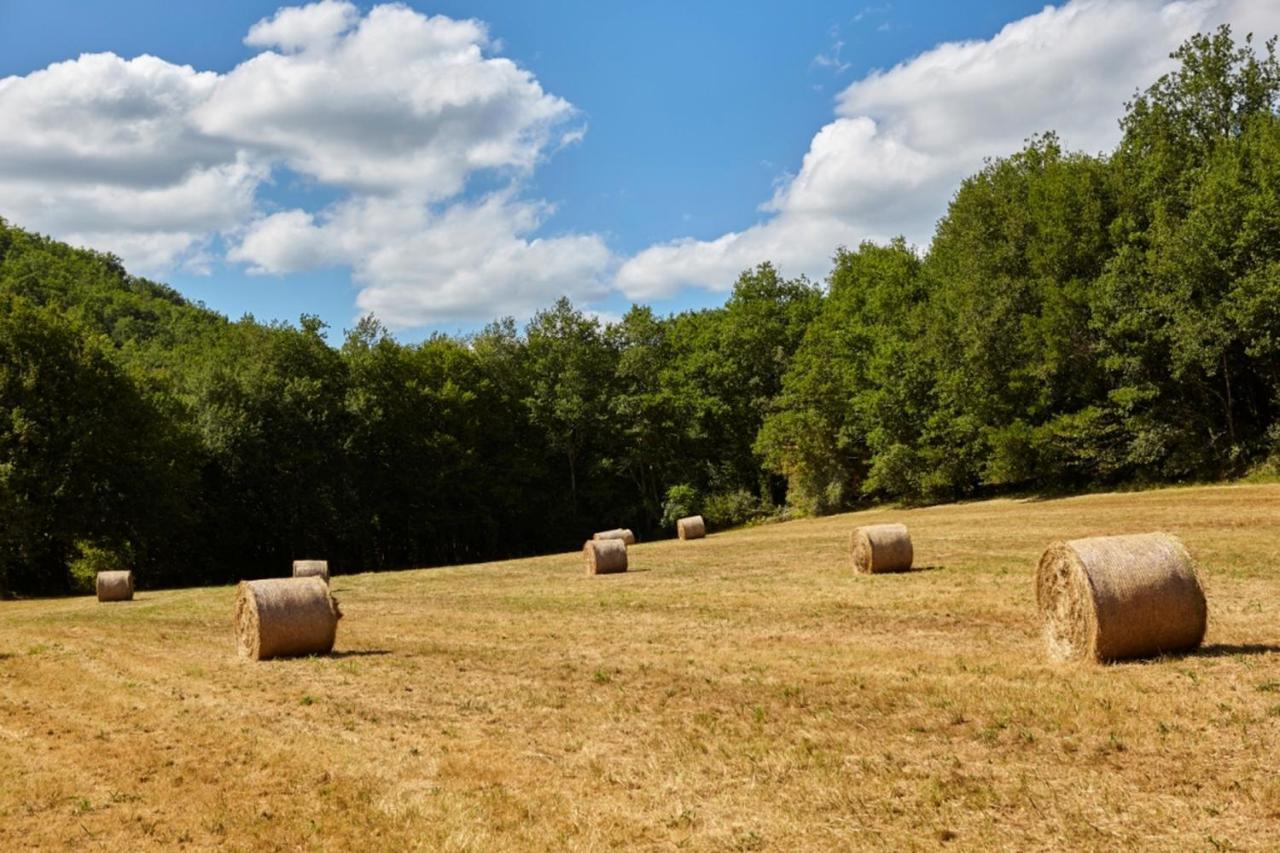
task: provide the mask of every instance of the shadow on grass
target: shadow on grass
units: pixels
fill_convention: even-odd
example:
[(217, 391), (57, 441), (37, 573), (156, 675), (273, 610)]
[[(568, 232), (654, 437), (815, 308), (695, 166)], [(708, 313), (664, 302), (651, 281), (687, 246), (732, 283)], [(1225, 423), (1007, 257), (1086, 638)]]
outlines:
[(854, 575), (860, 577), (896, 577), (907, 576), (921, 573), (939, 571), (944, 570), (944, 566), (938, 565), (914, 566), (904, 570), (869, 572), (860, 572), (854, 571)]
[(328, 657), (341, 659), (342, 658), (376, 656), (384, 656), (392, 654), (391, 650), (381, 649), (373, 649), (369, 650), (358, 650), (336, 651), (330, 652)]
[(1258, 655), (1276, 653), (1280, 653), (1280, 645), (1270, 644), (1213, 644), (1204, 646), (1186, 655), (1190, 657), (1225, 657), (1239, 655)]

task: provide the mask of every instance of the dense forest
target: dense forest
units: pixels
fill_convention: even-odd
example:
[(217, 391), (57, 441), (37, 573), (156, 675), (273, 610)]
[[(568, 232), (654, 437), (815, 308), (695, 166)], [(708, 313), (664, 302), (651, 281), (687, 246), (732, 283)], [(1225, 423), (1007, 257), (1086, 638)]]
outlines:
[(0, 593), (31, 594), (73, 590), (99, 567), (131, 565), (144, 586), (210, 583), (283, 572), (292, 557), (325, 556), (340, 570), (396, 568), (513, 556), (574, 547), (594, 529), (629, 525), (643, 537), (670, 536), (673, 517), (699, 511), (716, 527), (784, 514), (827, 513), (872, 500), (939, 501), (1001, 491), (1069, 491), (1112, 485), (1221, 478), (1275, 465), (1280, 457), (1280, 78), (1274, 43), (1235, 42), (1227, 28), (1189, 40), (1175, 55), (1179, 66), (1125, 105), (1117, 150), (1097, 156), (1066, 151), (1050, 131), (964, 181), (923, 253), (901, 241), (837, 249), (825, 284), (786, 278), (767, 262), (741, 275), (724, 307), (663, 317), (636, 305), (617, 323), (603, 325), (562, 299), (521, 328), (508, 318), (465, 338), (438, 336), (409, 346), (366, 318), (334, 349), (314, 316), (293, 325), (227, 320), (160, 284), (129, 275), (115, 257), (67, 246), (0, 222)]

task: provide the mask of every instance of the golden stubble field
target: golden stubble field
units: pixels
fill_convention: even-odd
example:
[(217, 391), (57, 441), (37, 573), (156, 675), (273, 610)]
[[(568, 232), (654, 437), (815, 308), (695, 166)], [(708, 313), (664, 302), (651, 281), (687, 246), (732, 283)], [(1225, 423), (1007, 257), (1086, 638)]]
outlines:
[[(458, 568), (335, 577), (333, 587), (345, 613), (332, 657), (255, 664), (237, 659), (231, 628), (233, 587), (140, 593), (133, 603), (103, 606), (88, 598), (0, 603), (0, 849), (563, 849), (1275, 849), (1280, 843), (1280, 485), (1250, 485), (866, 512), (633, 547), (630, 574), (586, 578), (579, 553)], [(1211, 607), (1207, 646), (1196, 655), (1104, 667), (1049, 664), (1043, 656), (1032, 589), (1035, 560), (1053, 538), (1165, 529), (1182, 537), (1203, 568)], [(847, 565), (846, 542), (853, 525), (891, 518), (911, 525), (920, 572), (894, 576), (854, 576)]]

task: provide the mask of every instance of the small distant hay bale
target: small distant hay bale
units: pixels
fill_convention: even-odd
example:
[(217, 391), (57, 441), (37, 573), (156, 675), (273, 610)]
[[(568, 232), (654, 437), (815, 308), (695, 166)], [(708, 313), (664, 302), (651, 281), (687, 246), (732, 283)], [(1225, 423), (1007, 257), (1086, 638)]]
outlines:
[(630, 546), (635, 544), (636, 538), (631, 529), (618, 528), (610, 530), (598, 532), (592, 535), (594, 540), (617, 539), (624, 541), (626, 545)]
[(303, 577), (243, 581), (238, 585), (235, 609), (235, 623), (239, 656), (254, 660), (330, 653), (335, 641), (337, 624), (342, 614), (325, 581), (318, 577)]
[(127, 601), (132, 600), (134, 593), (133, 571), (123, 570), (121, 571), (106, 571), (98, 572), (96, 576), (96, 594), (99, 602)]
[(1036, 572), (1036, 599), (1044, 620), (1044, 634), (1049, 656), (1056, 660), (1112, 661), (1188, 651), (1201, 645), (1207, 625), (1207, 602), (1195, 564), (1178, 537), (1158, 532), (1144, 534), (1098, 537), (1055, 542), (1043, 553)]
[(852, 533), (850, 543), (851, 559), (856, 572), (865, 574), (909, 571), (912, 567), (914, 552), (908, 529), (904, 524), (891, 523), (858, 527)]
[(704, 538), (706, 535), (706, 526), (702, 515), (689, 516), (691, 517), (682, 518), (677, 521), (677, 534), (680, 540), (688, 540)]
[(627, 548), (625, 541), (618, 539), (594, 539), (586, 541), (583, 551), (588, 575), (619, 573), (626, 572), (628, 567)]
[(294, 578), (303, 577), (320, 577), (327, 583), (330, 578), (328, 565), (326, 560), (294, 560), (292, 564), (292, 573)]

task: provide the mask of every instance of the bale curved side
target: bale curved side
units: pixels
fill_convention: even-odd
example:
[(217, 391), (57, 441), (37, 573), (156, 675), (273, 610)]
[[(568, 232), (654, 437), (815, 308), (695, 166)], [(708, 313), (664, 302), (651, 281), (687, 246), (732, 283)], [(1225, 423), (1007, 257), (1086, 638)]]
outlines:
[(616, 573), (627, 572), (628, 563), (626, 543), (620, 539), (587, 540), (583, 547), (587, 575)]
[(850, 553), (855, 572), (862, 573), (906, 572), (912, 568), (914, 553), (908, 529), (904, 524), (891, 523), (858, 527), (852, 533), (850, 543)]
[(99, 602), (127, 601), (132, 600), (134, 593), (133, 571), (124, 570), (122, 571), (106, 571), (98, 572), (95, 579), (96, 596)]
[(706, 537), (706, 528), (704, 518), (700, 515), (696, 515), (677, 520), (677, 536), (682, 540), (700, 539)]
[(595, 540), (612, 539), (618, 539), (624, 541), (626, 545), (630, 546), (636, 544), (636, 538), (632, 530), (620, 528), (595, 533), (592, 538)]
[(1058, 660), (1112, 661), (1188, 651), (1201, 645), (1207, 625), (1207, 602), (1195, 564), (1180, 540), (1170, 534), (1156, 533), (1086, 538), (1051, 544), (1037, 566), (1036, 585), (1037, 603), (1044, 621), (1044, 634), (1049, 657)]
[(330, 577), (328, 565), (326, 560), (294, 560), (292, 564), (292, 573), (293, 577), (320, 577), (328, 583)]
[(326, 654), (332, 650), (341, 613), (324, 580), (318, 577), (305, 577), (243, 581), (238, 585), (235, 609), (235, 621), (238, 651), (241, 656), (254, 660), (315, 654)]

